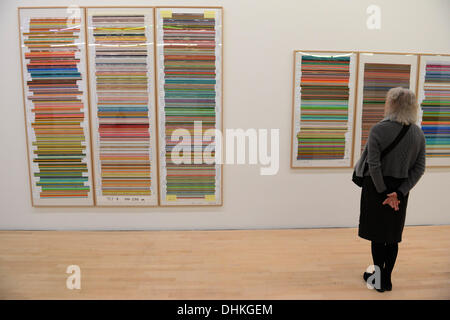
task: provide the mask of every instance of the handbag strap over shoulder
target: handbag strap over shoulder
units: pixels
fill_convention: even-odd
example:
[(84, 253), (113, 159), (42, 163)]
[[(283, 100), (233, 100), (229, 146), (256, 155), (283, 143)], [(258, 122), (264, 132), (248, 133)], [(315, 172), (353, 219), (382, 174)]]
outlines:
[(405, 135), (409, 129), (411, 125), (403, 125), (403, 126), (401, 130), (395, 139), (387, 148), (383, 150), (380, 156), (380, 160), (381, 159), (385, 156), (392, 150), (396, 147), (396, 146), (401, 140)]

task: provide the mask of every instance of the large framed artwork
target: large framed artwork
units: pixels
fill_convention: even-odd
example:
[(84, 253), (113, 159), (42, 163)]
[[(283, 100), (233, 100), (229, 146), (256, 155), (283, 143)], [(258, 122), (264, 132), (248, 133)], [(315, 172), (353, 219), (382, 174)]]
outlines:
[(222, 131), (222, 9), (218, 7), (200, 8), (176, 7), (159, 7), (155, 10), (156, 42), (157, 102), (158, 108), (160, 183), (160, 204), (164, 206), (177, 205), (222, 205), (222, 164), (215, 159), (222, 152), (221, 139), (216, 130)]
[(294, 78), (293, 101), (293, 117), (291, 155), (291, 168), (352, 167), (354, 113), (356, 89), (357, 64), (358, 54), (353, 52), (326, 51), (294, 51)]
[(426, 164), (430, 167), (450, 167), (450, 55), (419, 55), (418, 100), (420, 108), (420, 124), (426, 139)]
[(365, 52), (359, 54), (359, 61), (357, 103), (354, 148), (354, 157), (355, 161), (359, 158), (366, 144), (369, 133), (372, 126), (384, 118), (385, 97), (389, 89), (396, 87), (402, 87), (407, 88), (416, 93), (416, 85), (418, 61), (418, 56), (414, 54), (390, 53), (371, 53)]
[(94, 204), (91, 161), (89, 121), (88, 98), (87, 92), (84, 17), (81, 10), (75, 13), (64, 8), (19, 8), (19, 17), (24, 108), (32, 204), (36, 206), (90, 206)]
[(91, 119), (92, 149), (95, 169), (96, 205), (127, 206), (153, 206), (158, 204), (157, 161), (157, 139), (155, 97), (154, 59), (153, 8), (100, 8), (86, 8), (86, 18), (88, 34), (88, 44)]

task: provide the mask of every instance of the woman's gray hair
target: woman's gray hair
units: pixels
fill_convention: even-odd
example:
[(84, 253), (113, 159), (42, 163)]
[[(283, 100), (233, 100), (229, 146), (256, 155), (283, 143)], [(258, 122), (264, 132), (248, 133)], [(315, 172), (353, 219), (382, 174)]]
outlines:
[(412, 124), (417, 122), (418, 114), (418, 107), (415, 94), (411, 90), (400, 87), (396, 87), (390, 89), (387, 93), (386, 97), (386, 101), (385, 116), (390, 120), (402, 123), (407, 125)]

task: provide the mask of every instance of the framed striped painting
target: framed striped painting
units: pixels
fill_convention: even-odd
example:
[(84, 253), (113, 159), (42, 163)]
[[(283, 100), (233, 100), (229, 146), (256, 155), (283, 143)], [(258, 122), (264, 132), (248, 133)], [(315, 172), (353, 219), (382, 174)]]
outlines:
[(418, 101), (420, 108), (420, 114), (419, 121), (426, 138), (426, 163), (428, 167), (450, 167), (450, 55), (420, 55), (418, 86)]
[(352, 52), (326, 51), (294, 51), (293, 100), (293, 120), (292, 131), (291, 168), (320, 168), (351, 167), (352, 163), (353, 130), (356, 86), (357, 53)]
[(218, 7), (195, 8), (191, 7), (159, 7), (155, 9), (156, 43), (157, 98), (158, 112), (160, 181), (160, 205), (166, 206), (177, 205), (222, 205), (222, 164), (214, 158), (222, 151), (221, 143), (218, 139), (217, 131), (222, 131), (222, 74), (223, 70), (222, 49), (222, 8)]
[(124, 7), (104, 8), (86, 8), (89, 67), (92, 144), (95, 171), (96, 201), (97, 205), (110, 206), (154, 206), (158, 204), (157, 159), (157, 138), (155, 96), (153, 8), (128, 8)]
[(19, 18), (24, 107), (32, 205), (37, 206), (90, 206), (94, 204), (92, 176), (86, 67), (84, 15), (82, 9), (56, 8), (19, 8)]

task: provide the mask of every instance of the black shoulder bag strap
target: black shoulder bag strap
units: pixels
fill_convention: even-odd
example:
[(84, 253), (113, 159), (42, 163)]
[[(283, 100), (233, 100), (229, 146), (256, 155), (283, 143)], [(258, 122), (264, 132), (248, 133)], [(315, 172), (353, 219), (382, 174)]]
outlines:
[(380, 160), (385, 156), (393, 149), (396, 147), (396, 146), (401, 140), (407, 132), (409, 129), (411, 125), (403, 125), (403, 126), (400, 132), (395, 139), (387, 148), (382, 151), (380, 156)]

